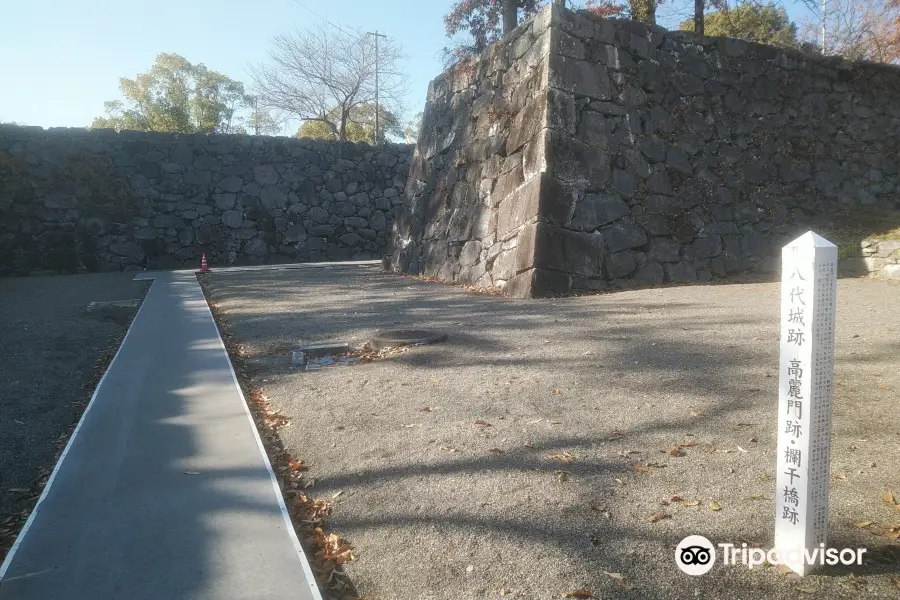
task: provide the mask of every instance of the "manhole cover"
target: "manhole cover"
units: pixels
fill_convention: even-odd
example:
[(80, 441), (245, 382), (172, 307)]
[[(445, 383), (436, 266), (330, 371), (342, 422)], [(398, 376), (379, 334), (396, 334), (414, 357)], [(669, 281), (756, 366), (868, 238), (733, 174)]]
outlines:
[(391, 330), (378, 333), (371, 338), (370, 343), (373, 349), (378, 350), (388, 347), (394, 347), (429, 344), (442, 342), (447, 339), (447, 335), (439, 332), (424, 330)]

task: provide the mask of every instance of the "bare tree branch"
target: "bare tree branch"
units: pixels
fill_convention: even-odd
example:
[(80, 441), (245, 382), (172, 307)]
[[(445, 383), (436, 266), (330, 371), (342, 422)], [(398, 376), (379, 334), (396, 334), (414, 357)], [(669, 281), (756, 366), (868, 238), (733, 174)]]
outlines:
[(277, 35), (273, 38), (268, 63), (255, 66), (250, 70), (260, 100), (268, 108), (275, 109), (304, 121), (322, 121), (338, 138), (345, 141), (347, 126), (352, 109), (363, 104), (375, 103), (376, 61), (378, 67), (378, 88), (379, 104), (396, 114), (401, 114), (408, 87), (408, 77), (398, 68), (404, 57), (398, 44), (389, 38), (379, 41), (377, 62), (374, 39), (359, 30), (350, 34), (331, 29), (312, 28)]

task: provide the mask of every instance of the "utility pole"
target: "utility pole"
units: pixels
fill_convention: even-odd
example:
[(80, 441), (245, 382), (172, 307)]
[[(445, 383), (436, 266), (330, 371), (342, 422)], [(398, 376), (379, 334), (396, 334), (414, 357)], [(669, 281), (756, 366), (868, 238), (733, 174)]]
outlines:
[(254, 117), (255, 135), (259, 137), (259, 122), (260, 118), (258, 106), (258, 97), (254, 97)]
[(383, 34), (379, 34), (377, 30), (373, 32), (368, 32), (368, 35), (373, 35), (375, 38), (375, 126), (374, 139), (375, 145), (379, 145), (379, 115), (380, 111), (379, 96), (379, 37), (383, 38), (387, 38), (387, 36)]

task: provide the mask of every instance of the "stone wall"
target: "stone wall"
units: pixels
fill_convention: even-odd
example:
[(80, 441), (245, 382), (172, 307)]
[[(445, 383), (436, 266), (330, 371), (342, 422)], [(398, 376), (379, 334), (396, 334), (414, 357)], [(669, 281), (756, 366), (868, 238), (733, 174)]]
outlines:
[[(484, 53), (438, 78), (432, 85), (427, 112), (438, 127), (424, 132), (414, 157), (405, 208), (398, 218), (392, 268), (475, 285), (503, 287), (509, 295), (538, 296), (708, 280), (750, 271), (777, 272), (781, 246), (823, 217), (852, 206), (900, 207), (900, 69), (883, 65), (855, 64), (723, 38), (710, 38), (565, 10), (553, 4)], [(485, 236), (479, 229), (451, 238), (445, 228), (459, 211), (453, 202), (434, 200), (442, 179), (475, 190), (498, 219)], [(505, 116), (492, 133), (500, 138), (486, 147), (475, 163), (460, 159), (466, 150), (458, 145), (487, 111)], [(485, 185), (482, 165), (499, 162), (512, 172), (522, 167), (524, 184), (511, 193), (490, 177)], [(540, 76), (531, 80), (526, 104), (513, 92), (525, 85), (530, 64)], [(493, 76), (505, 82), (497, 95), (485, 96)], [(515, 247), (514, 259), (506, 260), (502, 251)], [(522, 138), (530, 140), (522, 152), (514, 152)], [(469, 107), (461, 99), (477, 99)]]
[(537, 205), (520, 208), (529, 201), (537, 202), (542, 184), (541, 167), (532, 160), (539, 155), (540, 133), (546, 122), (547, 55), (550, 41), (549, 13), (522, 26), (483, 55), (465, 60), (430, 83), (419, 142), (415, 150), (405, 196), (407, 200), (395, 226), (395, 246), (387, 267), (400, 271), (488, 287), (503, 285), (517, 273), (517, 233), (525, 221), (537, 215)]
[(197, 267), (203, 251), (212, 266), (270, 263), (382, 258), (387, 248), (394, 215), (402, 201), (412, 148), (401, 144), (376, 149), (367, 145), (288, 138), (178, 134), (0, 126), (0, 273), (99, 271), (141, 267), (152, 268)]
[(839, 275), (852, 277), (865, 276), (871, 276), (892, 279), (900, 279), (900, 239), (866, 239), (861, 241), (858, 247), (853, 245), (839, 245), (839, 251), (842, 256), (838, 263)]

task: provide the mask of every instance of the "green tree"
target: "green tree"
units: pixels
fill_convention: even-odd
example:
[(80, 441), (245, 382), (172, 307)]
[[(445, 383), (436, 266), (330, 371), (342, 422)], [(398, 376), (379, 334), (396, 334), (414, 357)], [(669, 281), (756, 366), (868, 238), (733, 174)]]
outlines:
[(177, 54), (159, 54), (149, 72), (138, 74), (134, 79), (122, 78), (119, 86), (125, 99), (104, 102), (105, 116), (94, 119), (91, 128), (104, 128), (191, 133), (231, 133), (235, 131), (237, 112), (249, 105), (243, 84), (208, 68), (202, 64), (193, 64)]
[[(347, 141), (356, 142), (367, 142), (374, 145), (375, 127), (375, 104), (365, 103), (353, 107), (349, 112), (345, 132)], [(331, 140), (339, 140), (341, 136), (324, 120), (308, 120), (301, 125), (296, 137), (302, 137)], [(379, 112), (379, 127), (382, 141), (388, 136), (402, 137), (404, 133), (404, 128), (394, 113), (382, 106)], [(333, 121), (339, 118), (341, 108), (335, 108), (328, 112), (328, 118)]]
[[(719, 10), (705, 14), (705, 35), (728, 37), (777, 46), (797, 46), (797, 26), (790, 20), (784, 8), (771, 3), (766, 5), (745, 4), (726, 10)], [(695, 23), (694, 19), (684, 20), (678, 28), (685, 31), (694, 31)]]

